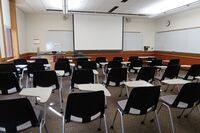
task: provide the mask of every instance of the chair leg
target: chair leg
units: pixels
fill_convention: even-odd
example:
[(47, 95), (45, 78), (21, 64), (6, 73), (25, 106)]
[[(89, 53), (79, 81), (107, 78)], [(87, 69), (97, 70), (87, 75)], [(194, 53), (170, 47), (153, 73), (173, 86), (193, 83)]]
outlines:
[(116, 119), (118, 112), (118, 110), (117, 110), (114, 117), (112, 124), (110, 128), (113, 129), (114, 129), (114, 123)]
[(48, 130), (46, 124), (44, 126), (46, 133), (48, 133)]
[(28, 77), (27, 75), (26, 82), (26, 88), (28, 88)]
[(59, 92), (60, 96), (59, 95), (60, 99), (60, 105), (61, 113), (63, 113), (63, 109), (62, 100), (63, 102), (62, 97), (62, 92), (61, 88), (59, 88)]
[(129, 91), (127, 86), (125, 87), (126, 89), (127, 97), (129, 97)]
[(121, 123), (121, 133), (124, 133), (124, 127), (123, 116), (122, 112), (118, 109), (119, 113), (120, 113)]
[(159, 132), (160, 133), (161, 133), (161, 129), (158, 116), (157, 110), (154, 111), (156, 118), (158, 128)]
[(108, 133), (107, 123), (105, 113), (104, 115), (104, 120), (105, 132)]
[(143, 125), (145, 124), (145, 120), (146, 120), (147, 115), (146, 113), (142, 121), (141, 122), (142, 126)]
[(123, 87), (121, 87), (121, 90), (119, 96), (120, 98), (122, 94)]
[(100, 119), (99, 126), (97, 130), (100, 131), (101, 131), (101, 116)]
[(168, 92), (167, 91), (169, 87), (169, 85), (167, 85), (166, 90), (165, 88), (164, 92)]
[[(183, 116), (186, 118), (188, 118), (191, 113), (192, 113), (195, 108), (194, 106), (186, 115)], [(199, 111), (199, 107), (197, 105), (197, 107)]]
[(180, 115), (177, 116), (177, 119), (180, 119), (182, 116), (185, 110), (184, 108)]
[(173, 121), (172, 116), (171, 110), (169, 106), (167, 104), (163, 103), (162, 104), (167, 107), (169, 113), (171, 125), (172, 131), (172, 133), (175, 133)]
[[(158, 115), (160, 111), (162, 106), (164, 105), (162, 104), (161, 104), (157, 112)], [(151, 119), (150, 122), (153, 122), (156, 116), (153, 116), (155, 117)]]
[(61, 130), (62, 128), (62, 133), (66, 132), (65, 131), (65, 119), (63, 115), (62, 120), (62, 126)]

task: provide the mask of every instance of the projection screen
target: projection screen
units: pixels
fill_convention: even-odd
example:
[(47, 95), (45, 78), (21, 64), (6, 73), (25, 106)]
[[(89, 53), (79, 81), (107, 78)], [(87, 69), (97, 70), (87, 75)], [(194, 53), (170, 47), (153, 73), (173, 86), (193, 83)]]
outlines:
[(122, 33), (123, 27), (122, 29), (123, 23), (122, 19), (123, 20), (121, 16), (99, 15), (74, 15), (74, 46), (75, 44), (74, 49), (77, 50), (122, 50)]

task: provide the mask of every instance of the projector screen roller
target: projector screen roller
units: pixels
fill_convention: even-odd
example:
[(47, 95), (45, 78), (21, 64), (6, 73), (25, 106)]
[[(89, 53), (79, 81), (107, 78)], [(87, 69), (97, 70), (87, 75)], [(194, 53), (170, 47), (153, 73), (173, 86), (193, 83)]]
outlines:
[(102, 16), (96, 15), (97, 16), (87, 15), (74, 15), (74, 30), (75, 50), (122, 50), (122, 27), (123, 23), (122, 21), (122, 17), (118, 16), (110, 16), (106, 15)]

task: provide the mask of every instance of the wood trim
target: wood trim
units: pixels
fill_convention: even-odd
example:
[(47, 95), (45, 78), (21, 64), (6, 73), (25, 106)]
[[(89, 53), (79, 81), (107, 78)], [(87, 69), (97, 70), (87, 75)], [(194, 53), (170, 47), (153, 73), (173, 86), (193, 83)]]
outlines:
[(16, 4), (15, 0), (9, 0), (10, 10), (11, 26), (12, 41), (13, 51), (14, 58), (19, 58), (19, 50), (18, 35), (17, 26), (16, 11)]
[[(3, 56), (0, 55), (1, 56), (0, 59), (2, 59), (0, 61), (4, 62), (2, 61), (6, 60), (7, 56), (6, 45), (5, 37), (5, 33), (4, 20), (3, 15), (2, 4), (1, 0), (0, 1), (0, 12), (1, 22), (2, 20), (1, 24), (2, 28), (3, 42), (4, 48), (5, 58), (1, 58)], [(2, 53), (1, 52), (1, 54), (2, 54)]]

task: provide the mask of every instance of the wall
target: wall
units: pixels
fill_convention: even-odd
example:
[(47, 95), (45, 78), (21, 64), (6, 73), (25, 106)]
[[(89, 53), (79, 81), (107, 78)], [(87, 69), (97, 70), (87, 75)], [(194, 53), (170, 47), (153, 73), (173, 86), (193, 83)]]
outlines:
[(18, 38), (19, 44), (19, 48), (20, 54), (26, 53), (27, 51), (27, 27), (26, 29), (27, 25), (26, 14), (21, 10), (17, 8), (16, 7), (17, 22)]
[(146, 46), (150, 46), (154, 48), (154, 38), (155, 28), (154, 21), (153, 19), (145, 18), (131, 18), (130, 22), (126, 22), (126, 20), (124, 26), (124, 31), (126, 32), (130, 32), (132, 31), (137, 32), (141, 32), (143, 35), (143, 45)]
[[(155, 27), (157, 32), (160, 31), (165, 31), (179, 29), (189, 28), (196, 27), (200, 27), (200, 8), (196, 8), (191, 10), (178, 13), (163, 17), (155, 19), (155, 23), (156, 27)], [(169, 20), (171, 21), (171, 25), (168, 27), (166, 27), (166, 21)]]
[(34, 46), (33, 41), (33, 39), (39, 39), (40, 41), (40, 46), (39, 44), (40, 50), (41, 51), (45, 51), (46, 49), (46, 32), (49, 30), (71, 30), (73, 29), (72, 22), (72, 18), (70, 15), (67, 20), (63, 20), (63, 15), (61, 14), (27, 14), (27, 48), (27, 52), (36, 52), (37, 46)]

